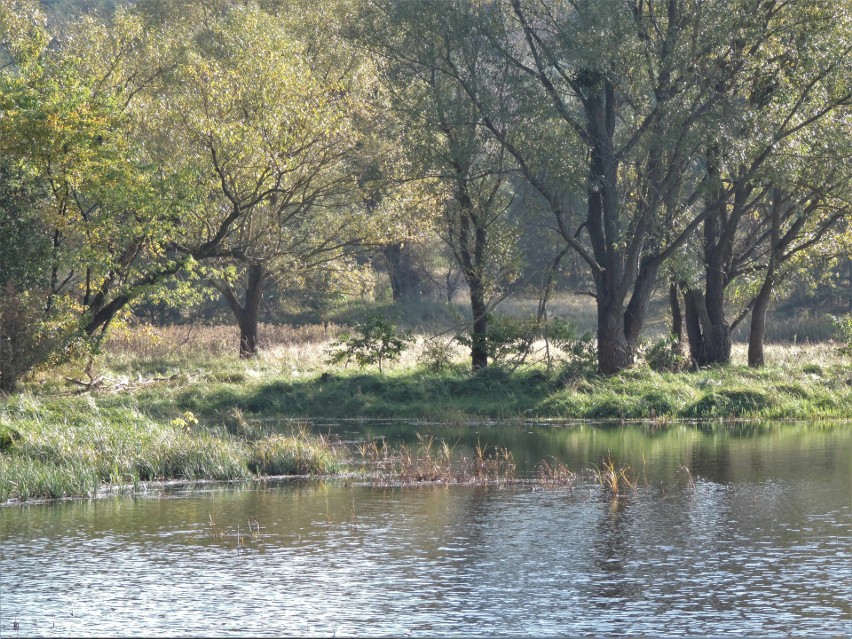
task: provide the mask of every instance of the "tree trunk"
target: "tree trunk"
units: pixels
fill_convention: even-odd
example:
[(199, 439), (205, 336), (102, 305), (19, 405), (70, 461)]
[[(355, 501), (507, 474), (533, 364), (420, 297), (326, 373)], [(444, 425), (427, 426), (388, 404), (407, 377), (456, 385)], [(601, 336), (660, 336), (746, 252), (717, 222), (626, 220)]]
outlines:
[(691, 348), (696, 364), (705, 365), (730, 362), (731, 352), (731, 330), (726, 318), (724, 306), (733, 249), (736, 222), (744, 211), (742, 204), (743, 189), (737, 189), (733, 210), (728, 214), (728, 205), (721, 182), (721, 172), (718, 161), (718, 148), (711, 148), (707, 155), (707, 173), (717, 185), (715, 192), (709, 194), (705, 203), (708, 213), (703, 225), (703, 240), (704, 284), (702, 293), (695, 291), (692, 297), (700, 326), (702, 345), (697, 349)]
[(418, 300), (422, 295), (422, 282), (419, 274), (413, 264), (411, 252), (400, 242), (382, 247), (382, 251), (391, 285), (393, 299), (395, 303), (408, 300)]
[(671, 334), (676, 338), (676, 346), (681, 353), (684, 342), (684, 320), (681, 308), (679, 287), (677, 283), (673, 281), (670, 283), (669, 296), (669, 301), (672, 318), (671, 329)]
[(471, 348), (471, 363), (473, 371), (488, 367), (487, 333), (487, 323), (488, 317), (484, 291), (484, 287), (478, 278), (474, 278), (469, 284), (471, 306), (473, 317)]
[(708, 280), (707, 291), (704, 298), (705, 310), (702, 319), (704, 324), (703, 331), (703, 336), (705, 343), (706, 364), (728, 363), (730, 361), (732, 344), (731, 330), (724, 313), (724, 288), (719, 278), (711, 276)]
[(748, 354), (748, 365), (751, 367), (761, 367), (765, 365), (764, 352), (764, 341), (766, 322), (766, 316), (770, 304), (772, 291), (774, 285), (773, 278), (767, 278), (764, 283), (756, 299), (752, 309), (749, 335)]
[(602, 307), (599, 303), (598, 312), (598, 328), (597, 332), (598, 354), (598, 369), (602, 374), (609, 375), (617, 373), (633, 365), (633, 352), (626, 338), (624, 328), (624, 316), (620, 308)]
[(689, 345), (690, 358), (693, 365), (699, 366), (706, 362), (705, 343), (702, 335), (699, 306), (703, 302), (700, 298), (700, 292), (688, 288), (684, 293), (684, 318)]
[(259, 313), (267, 272), (262, 264), (252, 263), (247, 266), (247, 278), (244, 304), (240, 303), (232, 289), (226, 286), (220, 288), (237, 320), (240, 331), (240, 338), (239, 353), (241, 358), (250, 358), (256, 356), (258, 351), (258, 323)]
[(624, 331), (628, 347), (631, 353), (630, 357), (632, 361), (636, 346), (639, 340), (647, 312), (648, 305), (655, 286), (659, 267), (655, 261), (649, 261), (642, 264), (636, 277), (624, 316)]
[(485, 256), (488, 248), (488, 237), (487, 230), (479, 217), (475, 215), (465, 170), (460, 164), (457, 168), (458, 179), (456, 197), (460, 210), (456, 228), (450, 230), (454, 243), (453, 249), (469, 289), (473, 322), (471, 337), (471, 363), (473, 371), (486, 368), (488, 364), (488, 345), (487, 328), (488, 320), (484, 271)]
[(690, 354), (696, 365), (701, 366), (729, 362), (732, 348), (731, 330), (724, 314), (722, 299), (714, 295), (714, 303), (708, 302), (707, 296), (695, 289), (691, 289), (685, 292), (687, 329), (690, 342)]
[(771, 210), (770, 249), (766, 274), (763, 283), (754, 303), (752, 310), (748, 351), (748, 366), (753, 367), (761, 367), (765, 364), (764, 357), (764, 341), (767, 311), (771, 301), (771, 297), (778, 278), (777, 271), (782, 251), (780, 234), (780, 208), (783, 202), (783, 198), (780, 191), (775, 190)]

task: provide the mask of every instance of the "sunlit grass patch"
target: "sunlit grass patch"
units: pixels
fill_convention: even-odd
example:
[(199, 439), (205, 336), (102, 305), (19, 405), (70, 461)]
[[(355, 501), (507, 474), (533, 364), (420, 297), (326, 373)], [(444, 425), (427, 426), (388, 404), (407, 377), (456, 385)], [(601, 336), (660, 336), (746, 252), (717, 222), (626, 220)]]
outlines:
[(306, 430), (299, 430), (290, 435), (273, 435), (253, 442), (248, 465), (252, 472), (264, 475), (296, 475), (333, 474), (340, 470), (340, 462), (333, 446), (324, 437), (311, 435)]
[(636, 490), (638, 483), (630, 466), (623, 467), (618, 465), (609, 455), (601, 461), (601, 466), (594, 468), (592, 472), (603, 490), (611, 497), (616, 498), (628, 490)]
[(0, 459), (0, 503), (13, 499), (24, 501), (34, 499), (52, 499), (81, 496), (90, 497), (96, 494), (101, 483), (101, 479), (94, 468), (80, 463), (61, 465), (24, 456), (1, 454)]
[(577, 474), (573, 472), (562, 462), (554, 457), (549, 460), (540, 460), (536, 467), (537, 479), (543, 486), (550, 487), (563, 486), (572, 484), (577, 479)]

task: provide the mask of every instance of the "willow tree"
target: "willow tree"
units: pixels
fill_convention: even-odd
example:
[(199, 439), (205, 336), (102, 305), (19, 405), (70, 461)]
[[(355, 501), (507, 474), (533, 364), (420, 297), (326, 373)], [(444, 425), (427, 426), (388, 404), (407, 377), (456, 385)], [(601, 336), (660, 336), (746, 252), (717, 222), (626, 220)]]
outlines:
[(395, 119), (390, 128), (397, 132), (402, 150), (400, 162), (386, 171), (393, 184), (418, 182), (424, 193), (430, 192), (439, 221), (434, 226), (439, 236), (445, 241), (468, 287), (472, 319), (471, 342), (471, 365), (474, 370), (487, 367), (489, 358), (488, 323), (490, 313), (502, 297), (500, 287), (517, 279), (517, 229), (506, 222), (514, 196), (509, 179), (513, 169), (510, 155), (489, 135), (479, 112), (455, 77), (447, 72), (447, 56), (473, 76), (488, 72), (488, 41), (459, 15), (447, 11), (443, 5), (417, 2), (375, 2), (370, 7), (357, 31), (357, 40), (372, 53), (385, 98)]
[[(708, 178), (699, 254), (703, 265), (703, 277), (685, 288), (685, 311), (692, 359), (699, 364), (725, 363), (731, 359), (731, 331), (751, 314), (749, 364), (763, 364), (762, 345), (767, 307), (772, 294), (799, 254), (816, 248), (848, 214), (849, 157), (848, 134), (852, 88), (849, 84), (852, 18), (842, 4), (820, 0), (796, 0), (789, 2), (742, 3), (735, 5), (740, 17), (731, 36), (731, 61), (721, 69), (716, 90), (724, 102), (724, 120), (707, 132), (703, 168)], [(726, 314), (734, 289), (746, 289), (745, 302), (731, 321)]]
[[(356, 68), (335, 49), (330, 29), (319, 42), (304, 36), (306, 16), (302, 13), (271, 14), (254, 5), (236, 6), (219, 2), (217, 12), (185, 13), (184, 20), (170, 35), (190, 42), (172, 73), (165, 93), (150, 102), (163, 136), (160, 150), (168, 171), (183, 177), (191, 203), (181, 225), (181, 239), (174, 244), (179, 252), (211, 265), (207, 274), (231, 307), (240, 329), (240, 355), (245, 357), (257, 353), (258, 321), (264, 288), (271, 278), (306, 269), (333, 258), (357, 236), (358, 207), (348, 207), (355, 184), (348, 166), (357, 140), (350, 117), (358, 97), (352, 82)], [(196, 8), (209, 8), (210, 3), (200, 2)], [(183, 12), (186, 2), (174, 6)]]
[(63, 33), (48, 46), (50, 34), (45, 31), (43, 18), (34, 3), (4, 1), (2, 7), (3, 28), (10, 61), (2, 68), (2, 114), (0, 118), (0, 150), (45, 189), (48, 198), (30, 213), (40, 241), (49, 245), (44, 286), (46, 310), (64, 302), (78, 308), (80, 328), (89, 335), (102, 334), (117, 313), (152, 287), (182, 269), (183, 261), (171, 259), (165, 248), (172, 237), (174, 212), (158, 171), (145, 159), (144, 144), (138, 136), (139, 115), (135, 108), (139, 94), (156, 89), (162, 75), (164, 48), (153, 43), (140, 21), (127, 11), (118, 11), (108, 24), (90, 17), (66, 25)]
[[(719, 3), (590, 1), (543, 3), (511, 0), (485, 4), (457, 3), (455, 10), (473, 16), (492, 47), (491, 73), (473, 75), (445, 55), (446, 69), (463, 87), (490, 132), (514, 160), (522, 174), (549, 208), (564, 243), (584, 261), (592, 276), (597, 310), (598, 367), (603, 373), (613, 373), (631, 365), (660, 267), (694, 234), (707, 212), (696, 206), (705, 184), (695, 170), (695, 158), (701, 147), (700, 129), (716, 112), (721, 102), (713, 80), (732, 54), (724, 44), (730, 15)], [(486, 101), (482, 83), (502, 84), (510, 100)]]

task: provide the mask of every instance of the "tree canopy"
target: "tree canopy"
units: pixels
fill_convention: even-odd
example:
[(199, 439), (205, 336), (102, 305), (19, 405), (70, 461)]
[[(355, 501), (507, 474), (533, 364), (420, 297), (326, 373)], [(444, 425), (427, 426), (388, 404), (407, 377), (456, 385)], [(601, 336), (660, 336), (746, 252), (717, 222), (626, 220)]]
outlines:
[(184, 304), (212, 291), (225, 298), (240, 329), (242, 355), (255, 354), (260, 303), (269, 286), (285, 291), (310, 280), (322, 289), (384, 259), (398, 299), (415, 261), (443, 241), (453, 269), (462, 275), (470, 296), (471, 366), (488, 365), (489, 315), (502, 296), (538, 264), (549, 287), (563, 256), (581, 265), (596, 307), (598, 369), (611, 374), (633, 365), (653, 293), (671, 284), (673, 313), (684, 320), (692, 360), (698, 365), (729, 361), (733, 329), (749, 317), (749, 363), (761, 366), (767, 307), (784, 284), (836, 265), (849, 256), (852, 9), (846, 0), (444, 0), (364, 0), (306, 1), (152, 0), (96, 3), (88, 14), (73, 3), (0, 0), (0, 281), (49, 322), (58, 307), (89, 338), (101, 337), (112, 321), (146, 298)]

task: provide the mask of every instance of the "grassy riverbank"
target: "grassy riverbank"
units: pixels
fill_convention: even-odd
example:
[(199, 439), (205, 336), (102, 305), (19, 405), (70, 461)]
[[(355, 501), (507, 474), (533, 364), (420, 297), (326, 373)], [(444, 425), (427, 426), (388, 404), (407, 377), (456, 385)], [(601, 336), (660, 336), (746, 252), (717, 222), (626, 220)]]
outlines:
[[(299, 427), (299, 418), (400, 418), (447, 422), (499, 419), (518, 420), (636, 419), (663, 422), (678, 419), (847, 419), (852, 417), (852, 360), (830, 345), (769, 346), (769, 367), (749, 370), (738, 346), (733, 365), (689, 372), (655, 372), (644, 365), (611, 377), (600, 376), (576, 362), (555, 360), (549, 369), (542, 362), (513, 371), (498, 366), (472, 375), (466, 368), (462, 354), (441, 373), (430, 372), (422, 359), (422, 345), (385, 373), (328, 367), (324, 355), (330, 336), (314, 330), (290, 335), (249, 362), (186, 339), (183, 343), (151, 334), (112, 344), (89, 378), (73, 367), (42, 372), (24, 384), (21, 394), (0, 398), (0, 500), (92, 495), (108, 486), (133, 486), (152, 480), (189, 479), (238, 479), (277, 474), (332, 474), (342, 469), (341, 449)], [(212, 333), (194, 339), (211, 340)]]

